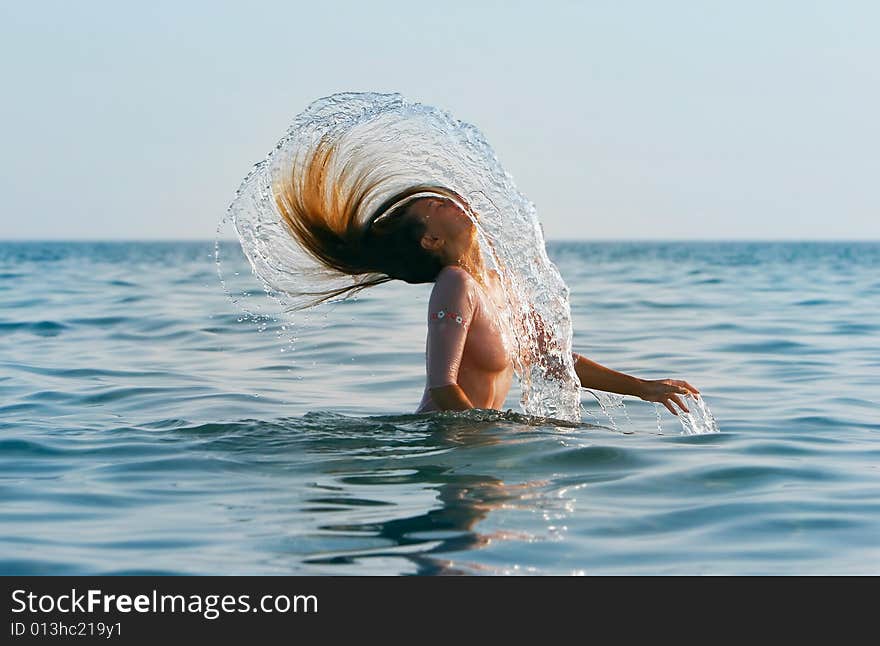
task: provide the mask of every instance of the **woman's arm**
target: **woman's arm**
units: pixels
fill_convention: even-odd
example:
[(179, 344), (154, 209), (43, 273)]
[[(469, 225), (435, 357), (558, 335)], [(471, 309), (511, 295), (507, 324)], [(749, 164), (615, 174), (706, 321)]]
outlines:
[(468, 333), (475, 311), (475, 302), (472, 291), (471, 278), (462, 268), (448, 267), (442, 270), (435, 283), (429, 302), (427, 347), (426, 360), (427, 384), (431, 399), (438, 410), (467, 410), (475, 407), (458, 383), (458, 374)]
[(616, 371), (601, 365), (577, 353), (573, 353), (575, 371), (583, 388), (594, 388), (603, 391), (626, 395), (641, 396), (644, 380)]
[(461, 387), (457, 383), (448, 385), (430, 388), (430, 396), (435, 405), (441, 410), (454, 410), (458, 411), (472, 409), (473, 405)]
[[(619, 394), (636, 396), (646, 401), (661, 403), (674, 415), (678, 415), (678, 411), (671, 404), (675, 403), (683, 412), (690, 412), (680, 395), (699, 396), (699, 391), (686, 381), (669, 379), (645, 380), (610, 369), (579, 354), (572, 352), (575, 371), (581, 386)], [(536, 335), (538, 356), (548, 357), (552, 338), (539, 314), (532, 309), (530, 318)], [(543, 367), (545, 375), (563, 380), (566, 369), (557, 355), (552, 361), (548, 361)], [(524, 361), (529, 364), (537, 359), (533, 356), (525, 356)]]
[(658, 380), (645, 380), (612, 370), (576, 353), (573, 353), (575, 371), (582, 386), (619, 394), (636, 396), (644, 400), (661, 403), (675, 415), (679, 414), (672, 405), (673, 401), (683, 412), (690, 412), (679, 395), (699, 395), (699, 391), (686, 381), (666, 379)]

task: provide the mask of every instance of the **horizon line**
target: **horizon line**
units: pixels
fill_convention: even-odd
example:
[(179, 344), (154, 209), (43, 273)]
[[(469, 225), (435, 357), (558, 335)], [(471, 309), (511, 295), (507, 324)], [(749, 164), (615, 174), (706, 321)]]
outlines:
[[(619, 243), (730, 243), (736, 242), (769, 243), (773, 242), (858, 243), (873, 243), (880, 242), (880, 237), (874, 238), (751, 238), (744, 237), (722, 238), (637, 238), (597, 237), (595, 238), (546, 238), (545, 243), (600, 243), (604, 242)], [(208, 243), (212, 244), (216, 242), (227, 243), (239, 242), (236, 238), (223, 238), (219, 239), (190, 237), (168, 238), (121, 238), (0, 238), (0, 244), (7, 243)]]

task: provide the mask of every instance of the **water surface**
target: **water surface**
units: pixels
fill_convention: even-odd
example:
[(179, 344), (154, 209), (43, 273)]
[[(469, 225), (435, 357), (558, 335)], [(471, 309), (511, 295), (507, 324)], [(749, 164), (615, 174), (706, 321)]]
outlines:
[[(665, 409), (659, 425), (653, 405), (630, 398), (608, 417), (585, 391), (582, 426), (498, 413), (412, 416), (423, 388), (425, 316), (429, 286), (385, 285), (283, 330), (271, 316), (251, 321), (230, 304), (216, 280), (212, 243), (55, 243), (0, 243), (0, 574), (170, 573), (179, 574), (527, 574), (880, 573), (880, 244), (865, 243), (550, 243), (549, 252), (571, 289), (575, 349), (611, 367), (645, 377), (682, 377), (701, 388), (721, 428), (719, 434), (690, 436)], [(223, 249), (232, 290), (259, 290), (234, 242)], [(513, 391), (507, 405), (516, 410), (519, 393)]]

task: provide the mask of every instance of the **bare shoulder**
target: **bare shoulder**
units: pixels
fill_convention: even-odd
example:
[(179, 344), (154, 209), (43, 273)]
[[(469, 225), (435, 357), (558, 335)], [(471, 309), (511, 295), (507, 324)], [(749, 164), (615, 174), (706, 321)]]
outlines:
[(442, 269), (438, 275), (431, 293), (431, 301), (432, 307), (474, 307), (476, 302), (477, 283), (467, 271), (457, 266), (447, 266)]
[(435, 289), (453, 290), (457, 291), (470, 289), (475, 282), (474, 278), (464, 269), (460, 267), (451, 265), (443, 268), (439, 273), (435, 281)]

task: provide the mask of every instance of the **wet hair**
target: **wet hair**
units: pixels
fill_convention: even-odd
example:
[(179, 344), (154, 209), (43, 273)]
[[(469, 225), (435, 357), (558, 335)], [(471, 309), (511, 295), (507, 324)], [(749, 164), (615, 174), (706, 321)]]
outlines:
[(375, 212), (368, 222), (363, 240), (364, 247), (376, 255), (373, 264), (383, 273), (393, 279), (398, 279), (410, 283), (433, 283), (443, 266), (436, 255), (424, 249), (420, 242), (425, 232), (426, 227), (424, 222), (411, 213), (410, 208), (418, 197), (423, 197), (427, 187), (416, 186), (399, 193), (386, 200)]
[(427, 194), (464, 202), (458, 194), (442, 186), (415, 185), (395, 193), (364, 219), (363, 213), (369, 200), (390, 179), (381, 175), (379, 164), (365, 168), (354, 160), (348, 160), (339, 168), (334, 145), (322, 139), (305, 160), (294, 160), (292, 168), (274, 183), (273, 197), (282, 221), (303, 250), (327, 269), (360, 278), (354, 284), (315, 293), (316, 303), (347, 296), (362, 289), (396, 279), (411, 283), (433, 283), (443, 266), (438, 257), (420, 245), (426, 225), (409, 210), (415, 200)]

